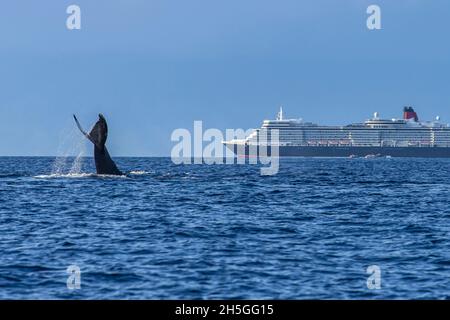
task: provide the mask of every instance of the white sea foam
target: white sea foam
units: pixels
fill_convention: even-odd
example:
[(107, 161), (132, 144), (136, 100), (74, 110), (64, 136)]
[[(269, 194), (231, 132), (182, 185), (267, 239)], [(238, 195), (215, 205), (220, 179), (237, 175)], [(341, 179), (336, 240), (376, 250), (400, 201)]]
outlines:
[(82, 173), (83, 159), (84, 154), (84, 150), (81, 150), (78, 155), (75, 159), (69, 172), (69, 174), (78, 174)]
[(125, 175), (109, 175), (105, 174), (85, 173), (70, 173), (68, 174), (56, 174), (40, 175), (34, 176), (34, 178), (39, 179), (73, 179), (92, 178), (97, 178), (120, 179), (129, 178)]
[(96, 174), (90, 173), (71, 173), (65, 174), (53, 173), (51, 174), (34, 176), (34, 178), (41, 179), (46, 179), (65, 178), (84, 178), (97, 176)]
[(117, 175), (101, 174), (95, 174), (92, 176), (99, 178), (105, 178), (122, 179), (126, 179), (129, 177), (126, 175)]
[(151, 174), (151, 172), (147, 171), (135, 170), (137, 171), (132, 171), (128, 174), (135, 175), (142, 175)]

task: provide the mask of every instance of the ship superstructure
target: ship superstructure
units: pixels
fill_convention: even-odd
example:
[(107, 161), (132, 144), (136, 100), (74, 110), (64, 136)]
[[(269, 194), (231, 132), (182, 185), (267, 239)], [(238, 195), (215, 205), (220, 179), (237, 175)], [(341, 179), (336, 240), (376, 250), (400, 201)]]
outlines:
[[(282, 107), (275, 120), (264, 120), (262, 126), (244, 139), (239, 140), (225, 141), (224, 143), (238, 153), (237, 146), (271, 146), (278, 145), (280, 156), (352, 156), (381, 155), (413, 157), (450, 157), (450, 128), (448, 124), (442, 123), (438, 117), (433, 121), (420, 121), (418, 115), (411, 106), (403, 108), (403, 117), (399, 119), (382, 119), (377, 112), (369, 119), (362, 123), (355, 123), (343, 126), (332, 126), (320, 125), (310, 122), (306, 122), (301, 119), (284, 119)], [(274, 129), (278, 130), (278, 141), (274, 142), (271, 135)]]

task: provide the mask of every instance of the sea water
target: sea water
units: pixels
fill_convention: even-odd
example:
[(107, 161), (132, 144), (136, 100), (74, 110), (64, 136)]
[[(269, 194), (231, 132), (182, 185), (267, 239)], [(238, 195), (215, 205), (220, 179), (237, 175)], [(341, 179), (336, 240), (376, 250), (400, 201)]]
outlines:
[[(303, 158), (281, 159), (279, 174), (262, 177), (257, 165), (174, 165), (169, 158), (115, 158), (117, 165), (128, 174), (120, 177), (95, 175), (93, 158), (65, 159), (65, 167), (50, 157), (0, 157), (0, 299), (342, 299), (393, 299), (450, 298), (450, 159), (323, 159)], [(68, 266), (79, 267), (80, 289), (71, 289), (68, 285)], [(367, 285), (372, 275), (366, 271), (372, 265), (380, 269), (378, 289)]]

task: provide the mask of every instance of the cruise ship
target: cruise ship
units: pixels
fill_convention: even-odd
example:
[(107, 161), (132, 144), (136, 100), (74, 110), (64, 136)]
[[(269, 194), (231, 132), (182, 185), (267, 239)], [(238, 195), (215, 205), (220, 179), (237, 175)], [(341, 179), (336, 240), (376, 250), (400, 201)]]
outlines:
[[(275, 120), (264, 120), (261, 128), (255, 130), (244, 139), (236, 139), (222, 142), (236, 154), (242, 156), (248, 156), (266, 154), (271, 155), (271, 146), (277, 146), (279, 156), (322, 157), (413, 157), (442, 158), (450, 157), (450, 126), (441, 122), (438, 116), (434, 121), (420, 121), (418, 115), (411, 106), (403, 108), (403, 117), (399, 119), (382, 119), (376, 111), (372, 118), (362, 123), (355, 123), (343, 126), (329, 126), (306, 122), (301, 119), (284, 119), (282, 107)], [(272, 139), (272, 132), (277, 132), (279, 136)]]

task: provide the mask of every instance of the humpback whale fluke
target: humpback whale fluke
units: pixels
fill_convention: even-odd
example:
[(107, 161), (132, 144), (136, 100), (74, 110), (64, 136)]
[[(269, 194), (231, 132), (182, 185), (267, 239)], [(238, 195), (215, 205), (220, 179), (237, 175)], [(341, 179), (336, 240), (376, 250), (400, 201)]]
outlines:
[(94, 152), (95, 162), (97, 174), (123, 175), (114, 162), (111, 158), (109, 154), (105, 145), (107, 138), (108, 133), (108, 129), (106, 121), (103, 115), (99, 113), (99, 119), (94, 126), (90, 132), (91, 133), (86, 133), (82, 128), (78, 120), (74, 114), (73, 116), (78, 127), (85, 137), (91, 141), (94, 145)]

